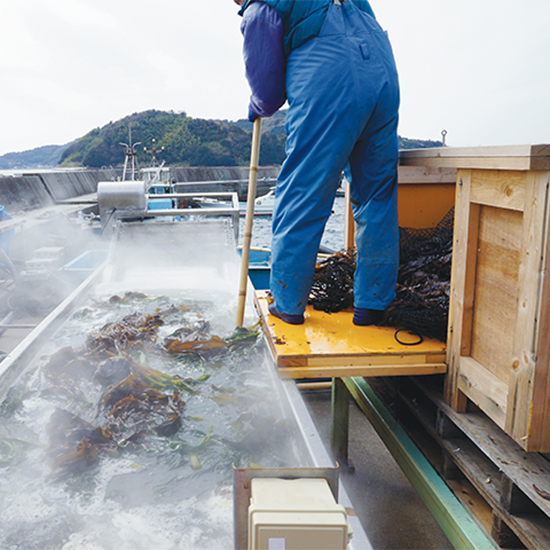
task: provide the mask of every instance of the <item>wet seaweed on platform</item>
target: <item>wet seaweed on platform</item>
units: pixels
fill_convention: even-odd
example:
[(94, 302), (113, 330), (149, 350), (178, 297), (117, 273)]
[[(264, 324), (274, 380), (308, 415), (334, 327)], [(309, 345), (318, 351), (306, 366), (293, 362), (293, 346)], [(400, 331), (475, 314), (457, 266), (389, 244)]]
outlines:
[[(385, 310), (381, 325), (406, 328), (424, 336), (446, 341), (447, 333), (453, 236), (454, 212), (452, 208), (435, 228), (423, 229), (400, 228), (400, 262), (395, 299)], [(316, 309), (331, 313), (340, 311), (353, 306), (353, 276), (355, 268), (355, 252), (343, 251), (332, 255), (317, 264), (308, 303)]]
[(312, 286), (308, 302), (317, 310), (324, 311), (328, 313), (334, 313), (353, 306), (353, 280), (355, 268), (355, 250), (348, 250), (335, 253), (317, 263)]

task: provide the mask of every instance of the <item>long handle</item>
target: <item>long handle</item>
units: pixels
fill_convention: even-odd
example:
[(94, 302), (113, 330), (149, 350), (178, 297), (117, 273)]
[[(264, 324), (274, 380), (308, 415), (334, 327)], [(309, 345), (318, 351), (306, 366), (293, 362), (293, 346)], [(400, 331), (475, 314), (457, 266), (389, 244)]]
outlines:
[(243, 326), (247, 287), (249, 261), (255, 203), (257, 183), (261, 129), (261, 118), (257, 118), (254, 122), (251, 153), (249, 179), (247, 199), (247, 204), (241, 262), (238, 302), (236, 324), (237, 328)]

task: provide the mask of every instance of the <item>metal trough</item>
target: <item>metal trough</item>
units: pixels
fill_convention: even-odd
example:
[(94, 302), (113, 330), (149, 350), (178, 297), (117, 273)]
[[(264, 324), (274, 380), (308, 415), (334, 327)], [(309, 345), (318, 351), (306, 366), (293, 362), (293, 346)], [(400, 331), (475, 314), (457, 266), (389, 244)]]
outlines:
[[(85, 281), (0, 363), (0, 547), (11, 547), (132, 549), (211, 548), (233, 548), (232, 500), (233, 467), (253, 467), (257, 459), (264, 467), (331, 468), (335, 465), (326, 452), (294, 382), (278, 380), (263, 341), (240, 352), (231, 351), (217, 359), (171, 361), (152, 353), (148, 365), (168, 373), (191, 377), (197, 384), (197, 393), (187, 393), (182, 429), (167, 437), (151, 436), (138, 446), (130, 445), (93, 458), (87, 468), (70, 471), (56, 469), (49, 458), (52, 443), (53, 413), (60, 408), (92, 424), (98, 417), (98, 410), (105, 404), (93, 383), (84, 382), (59, 388), (47, 379), (45, 366), (60, 348), (82, 346), (90, 332), (136, 308), (140, 313), (154, 312), (168, 304), (188, 305), (190, 313), (166, 316), (162, 336), (191, 320), (209, 320), (212, 333), (224, 337), (233, 330), (239, 265), (231, 224), (225, 219), (180, 223), (124, 223), (117, 226), (107, 262)], [(349, 548), (372, 548), (356, 516), (349, 516), (354, 535)], [(251, 443), (236, 426), (246, 426), (251, 413), (270, 425), (257, 430)], [(146, 293), (147, 298), (137, 302), (110, 304), (108, 297), (130, 291)], [(258, 319), (249, 303), (244, 325), (253, 325)], [(348, 508), (352, 505), (340, 484), (339, 502)], [(201, 372), (210, 378), (202, 383)]]

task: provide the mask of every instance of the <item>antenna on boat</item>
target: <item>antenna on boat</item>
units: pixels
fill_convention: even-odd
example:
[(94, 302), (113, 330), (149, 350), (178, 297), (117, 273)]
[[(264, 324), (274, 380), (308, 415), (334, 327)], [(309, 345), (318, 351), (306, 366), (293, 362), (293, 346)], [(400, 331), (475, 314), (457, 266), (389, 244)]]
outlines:
[[(148, 152), (151, 153), (152, 157), (151, 163), (151, 167), (156, 167), (157, 165), (156, 154), (157, 156), (157, 150), (155, 146), (156, 139), (152, 137), (152, 146), (150, 150), (148, 150), (147, 147), (143, 147), (144, 152)], [(164, 150), (164, 146), (162, 146), (158, 152), (163, 152)]]
[(446, 129), (444, 129), (441, 131), (442, 139), (442, 146), (446, 146), (446, 139), (447, 133), (448, 133)]
[(125, 159), (123, 171), (122, 181), (126, 181), (126, 178), (128, 170), (129, 163), (131, 167), (131, 176), (130, 180), (133, 181), (135, 180), (135, 174), (137, 170), (137, 146), (141, 144), (141, 142), (132, 143), (131, 131), (131, 127), (129, 125), (129, 137), (128, 144), (124, 143), (118, 143), (125, 148)]

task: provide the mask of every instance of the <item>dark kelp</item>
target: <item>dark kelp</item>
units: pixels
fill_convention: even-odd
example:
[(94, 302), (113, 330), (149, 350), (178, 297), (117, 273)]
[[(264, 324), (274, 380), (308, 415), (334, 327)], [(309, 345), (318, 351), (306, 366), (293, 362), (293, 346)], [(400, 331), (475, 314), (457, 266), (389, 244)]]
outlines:
[[(212, 395), (200, 391), (197, 386), (208, 379), (209, 375), (204, 375), (195, 380), (165, 373), (145, 365), (138, 359), (145, 358), (143, 350), (160, 354), (178, 355), (192, 353), (205, 359), (229, 352), (233, 347), (253, 344), (259, 333), (257, 327), (237, 330), (226, 339), (207, 334), (210, 328), (208, 321), (200, 320), (193, 326), (180, 328), (161, 343), (157, 344), (158, 329), (164, 324), (161, 314), (149, 315), (136, 312), (115, 322), (105, 324), (102, 328), (88, 335), (81, 349), (66, 347), (53, 354), (43, 367), (45, 378), (55, 389), (66, 388), (74, 396), (81, 384), (94, 384), (100, 391), (93, 421), (88, 422), (68, 411), (56, 409), (51, 417), (48, 430), (50, 443), (49, 454), (54, 468), (61, 471), (80, 472), (94, 465), (104, 452), (115, 453), (128, 446), (141, 447), (149, 436), (170, 437), (182, 428), (185, 403), (180, 392), (192, 395), (202, 394), (222, 405), (238, 403), (237, 397), (216, 387)], [(185, 307), (170, 306), (164, 313), (169, 315), (189, 309)], [(140, 294), (136, 296), (126, 292), (126, 300), (147, 298)]]

